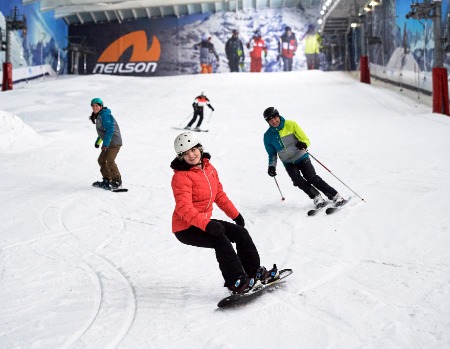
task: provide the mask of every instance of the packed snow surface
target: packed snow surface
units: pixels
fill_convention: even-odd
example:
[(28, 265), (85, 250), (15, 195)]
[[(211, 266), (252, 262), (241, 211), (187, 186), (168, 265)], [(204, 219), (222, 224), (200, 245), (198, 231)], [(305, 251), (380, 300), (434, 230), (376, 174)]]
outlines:
[[(347, 74), (336, 72), (305, 71), (288, 73), (254, 74), (248, 73), (146, 78), (100, 76), (66, 77), (33, 82), (0, 95), (1, 230), (0, 239), (0, 348), (355, 348), (450, 348), (450, 185), (450, 118), (431, 112), (430, 107), (395, 90), (360, 83)], [(173, 142), (179, 131), (171, 127), (187, 125), (194, 97), (204, 90), (216, 112), (206, 112), (204, 125), (210, 132), (198, 134), (221, 178), (225, 190), (242, 214), (264, 264), (295, 270), (283, 285), (245, 305), (221, 310), (215, 306), (227, 293), (213, 251), (183, 245), (171, 234), (171, 216), (174, 204), (170, 183), (172, 174), (169, 164), (174, 157)], [(313, 201), (293, 185), (280, 163), (277, 168), (277, 181), (286, 200), (282, 201), (274, 179), (267, 175), (267, 156), (261, 139), (268, 126), (261, 115), (265, 108), (274, 105), (285, 118), (296, 120), (311, 140), (309, 150), (327, 169), (313, 159), (316, 172), (344, 196), (353, 198), (343, 209), (328, 217), (324, 211), (313, 217), (305, 216)], [(99, 150), (94, 148), (96, 129), (89, 119), (91, 98), (101, 97), (120, 124), (124, 145), (116, 159), (129, 193), (114, 193), (90, 187), (93, 182), (101, 178), (97, 161)], [(213, 217), (226, 219), (216, 206)]]

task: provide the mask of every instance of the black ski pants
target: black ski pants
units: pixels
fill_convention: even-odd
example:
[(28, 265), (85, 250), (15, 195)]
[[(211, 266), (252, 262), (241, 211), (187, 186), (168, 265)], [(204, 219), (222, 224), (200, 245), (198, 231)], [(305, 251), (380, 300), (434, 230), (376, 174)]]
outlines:
[(230, 72), (239, 72), (240, 57), (236, 55), (228, 58), (229, 62), (228, 62), (230, 70)]
[(318, 190), (324, 193), (327, 198), (331, 200), (337, 193), (337, 191), (326, 183), (323, 179), (317, 175), (309, 157), (296, 164), (284, 164), (287, 172), (293, 181), (293, 185), (298, 187), (302, 190), (312, 199), (319, 194)]
[(195, 108), (193, 116), (191, 120), (187, 126), (190, 127), (194, 124), (197, 118), (197, 116), (199, 116), (199, 120), (196, 127), (200, 127), (202, 123), (204, 116), (204, 108), (202, 107), (200, 107), (196, 109)]
[[(209, 234), (197, 227), (192, 226), (185, 230), (175, 233), (176, 238), (184, 244), (198, 247), (211, 248), (215, 250), (217, 260), (225, 282), (226, 287), (233, 285), (240, 276), (246, 274), (253, 278), (260, 265), (260, 257), (251, 237), (246, 229), (235, 224), (220, 220), (213, 220), (222, 224), (225, 229), (225, 233), (215, 235)], [(234, 249), (232, 243), (236, 243), (236, 252)]]
[(282, 57), (283, 63), (283, 71), (292, 71), (293, 62), (293, 58)]

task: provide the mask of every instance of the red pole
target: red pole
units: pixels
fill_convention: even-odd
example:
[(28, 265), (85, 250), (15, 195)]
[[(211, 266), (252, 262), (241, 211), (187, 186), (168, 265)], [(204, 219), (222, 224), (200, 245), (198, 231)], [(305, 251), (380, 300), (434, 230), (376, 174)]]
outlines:
[(447, 69), (445, 68), (432, 68), (432, 75), (433, 89), (432, 93), (433, 99), (433, 113), (438, 113), (446, 115), (450, 115), (449, 106), (448, 84)]
[(12, 90), (13, 86), (12, 73), (12, 63), (8, 62), (4, 62), (3, 65), (3, 74), (2, 87), (2, 91), (11, 90)]
[(370, 78), (370, 73), (368, 61), (368, 56), (361, 56), (360, 59), (360, 82), (369, 84), (371, 83)]

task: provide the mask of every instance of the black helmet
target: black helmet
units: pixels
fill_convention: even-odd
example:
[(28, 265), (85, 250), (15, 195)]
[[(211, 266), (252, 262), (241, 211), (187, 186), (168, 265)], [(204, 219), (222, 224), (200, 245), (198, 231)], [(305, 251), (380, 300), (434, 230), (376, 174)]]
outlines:
[(264, 118), (267, 122), (273, 118), (279, 116), (279, 113), (277, 109), (273, 107), (269, 107), (264, 111), (263, 116), (264, 114)]
[(285, 28), (285, 32), (292, 31), (291, 27), (287, 26)]

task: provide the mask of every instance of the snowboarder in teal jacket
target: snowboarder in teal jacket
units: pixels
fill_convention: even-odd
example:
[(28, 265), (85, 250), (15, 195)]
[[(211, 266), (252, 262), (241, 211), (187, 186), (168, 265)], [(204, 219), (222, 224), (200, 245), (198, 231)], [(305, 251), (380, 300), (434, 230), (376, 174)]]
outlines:
[(101, 143), (101, 152), (98, 161), (100, 167), (100, 171), (103, 177), (103, 181), (94, 182), (92, 186), (100, 187), (104, 189), (117, 189), (121, 187), (122, 183), (121, 175), (117, 166), (115, 159), (122, 145), (122, 140), (120, 130), (117, 122), (111, 113), (111, 110), (103, 106), (103, 101), (99, 98), (94, 98), (91, 102), (92, 112), (90, 119), (96, 126), (98, 136), (95, 142), (95, 148), (99, 148)]

